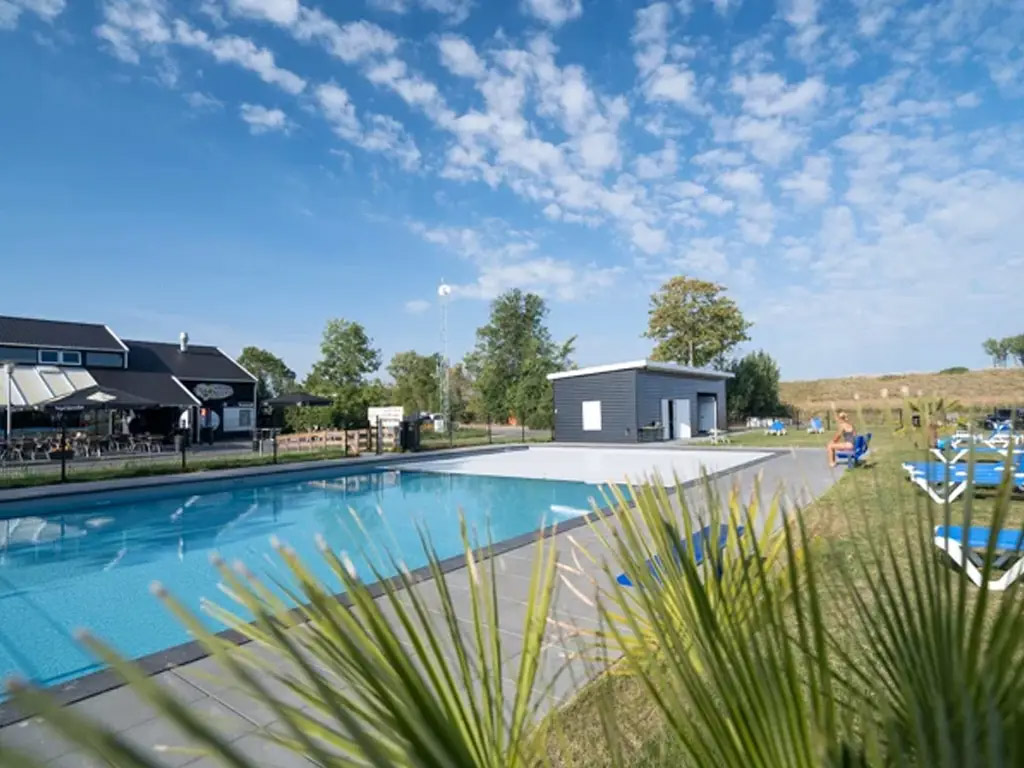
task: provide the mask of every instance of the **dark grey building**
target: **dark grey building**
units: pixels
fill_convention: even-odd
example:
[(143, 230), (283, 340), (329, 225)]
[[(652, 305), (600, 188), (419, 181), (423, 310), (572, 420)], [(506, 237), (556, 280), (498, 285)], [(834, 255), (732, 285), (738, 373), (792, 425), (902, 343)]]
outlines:
[(732, 373), (640, 360), (625, 363), (597, 366), (548, 375), (553, 385), (555, 414), (554, 439), (560, 442), (593, 442), (626, 443), (675, 440), (706, 433), (726, 425), (726, 383)]

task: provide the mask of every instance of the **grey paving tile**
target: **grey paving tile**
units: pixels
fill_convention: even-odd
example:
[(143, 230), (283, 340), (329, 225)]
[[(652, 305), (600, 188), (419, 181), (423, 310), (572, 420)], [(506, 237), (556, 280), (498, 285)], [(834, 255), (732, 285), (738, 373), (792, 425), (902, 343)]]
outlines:
[(52, 761), (46, 763), (47, 768), (109, 768), (109, 763), (103, 760), (88, 756), (80, 752), (71, 752), (60, 757)]
[(7, 748), (30, 754), (39, 760), (50, 760), (61, 756), (73, 750), (73, 745), (56, 735), (41, 719), (33, 718), (12, 725), (0, 730), (0, 750)]
[(157, 712), (132, 689), (128, 687), (122, 687), (68, 706), (74, 711), (116, 732), (124, 731), (136, 725), (157, 717)]
[(240, 750), (245, 756), (253, 760), (261, 768), (309, 768), (314, 764), (304, 756), (270, 741), (259, 734), (250, 734), (234, 742), (234, 746)]

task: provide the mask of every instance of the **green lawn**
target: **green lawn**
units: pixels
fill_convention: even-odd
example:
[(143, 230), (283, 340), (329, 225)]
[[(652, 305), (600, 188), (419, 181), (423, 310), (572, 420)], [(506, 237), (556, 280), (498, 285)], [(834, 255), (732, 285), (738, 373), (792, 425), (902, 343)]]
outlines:
[[(891, 428), (875, 428), (871, 458), (865, 467), (844, 472), (839, 482), (804, 512), (815, 543), (817, 570), (827, 596), (825, 606), (829, 622), (843, 627), (851, 585), (840, 578), (841, 567), (854, 574), (856, 548), (865, 546), (872, 537), (902, 537), (904, 524), (916, 525), (926, 511), (924, 494), (908, 481), (900, 465), (903, 460), (921, 458), (922, 451), (901, 435), (894, 435)], [(621, 748), (627, 765), (648, 768), (670, 768), (680, 763), (658, 713), (646, 691), (628, 673), (601, 678), (587, 686), (571, 704), (549, 719), (544, 737), (552, 765), (561, 768), (587, 768), (612, 765), (600, 714), (602, 708), (613, 714), (621, 730)], [(827, 437), (794, 433), (777, 439), (753, 434), (738, 444), (787, 446), (824, 445)], [(974, 520), (982, 523), (992, 515), (994, 493), (979, 490), (974, 500)], [(1018, 498), (1011, 503), (1009, 526), (1024, 525), (1024, 500)], [(955, 523), (965, 510), (962, 501), (951, 506)], [(861, 584), (855, 580), (851, 587), (860, 590)]]

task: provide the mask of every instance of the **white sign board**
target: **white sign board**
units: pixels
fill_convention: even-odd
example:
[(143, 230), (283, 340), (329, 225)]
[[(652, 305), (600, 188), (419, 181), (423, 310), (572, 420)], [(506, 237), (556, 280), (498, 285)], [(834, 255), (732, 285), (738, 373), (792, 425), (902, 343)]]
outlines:
[(378, 418), (384, 427), (397, 427), (404, 417), (404, 410), (402, 406), (387, 406), (383, 407), (372, 407), (368, 408), (368, 420), (371, 425), (376, 425)]

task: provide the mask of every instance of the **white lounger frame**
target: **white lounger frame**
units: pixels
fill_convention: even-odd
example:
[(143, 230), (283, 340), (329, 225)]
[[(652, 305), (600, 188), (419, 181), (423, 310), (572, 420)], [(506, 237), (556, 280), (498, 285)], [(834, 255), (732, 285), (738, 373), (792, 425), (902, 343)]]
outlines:
[[(958, 565), (975, 585), (981, 587), (985, 583), (982, 571), (983, 561), (975, 552), (964, 547), (959, 540), (943, 535), (934, 535), (934, 542), (937, 548), (945, 552), (952, 561)], [(993, 569), (1001, 568), (1010, 558), (1017, 557), (1017, 561), (997, 579), (990, 579), (987, 584), (987, 588), (991, 591), (1004, 591), (1016, 581), (1024, 571), (1024, 552), (1016, 552), (998, 555), (993, 565)]]

